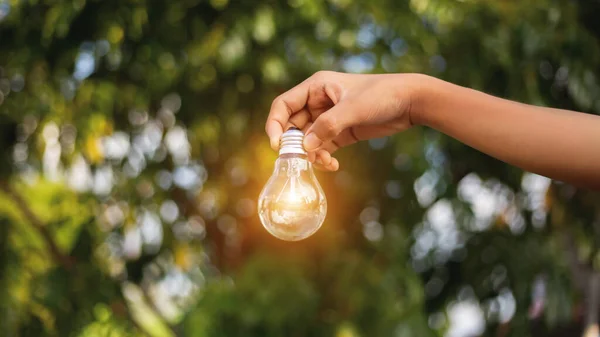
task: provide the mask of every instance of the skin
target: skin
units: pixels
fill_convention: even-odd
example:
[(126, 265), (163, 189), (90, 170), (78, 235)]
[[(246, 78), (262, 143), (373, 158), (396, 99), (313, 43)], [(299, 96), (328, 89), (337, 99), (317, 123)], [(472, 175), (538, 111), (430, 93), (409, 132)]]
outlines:
[(273, 149), (278, 149), (280, 136), (288, 127), (295, 126), (305, 131), (304, 147), (309, 152), (309, 160), (322, 169), (332, 171), (339, 170), (339, 162), (330, 155), (340, 148), (364, 140), (392, 135), (417, 125), (431, 127), (489, 155), (525, 170), (582, 187), (600, 190), (600, 116), (556, 109), (533, 106), (502, 99), (421, 74), (387, 74), (377, 75), (349, 74), (325, 71), (317, 73), (274, 100), (266, 124), (266, 130)]

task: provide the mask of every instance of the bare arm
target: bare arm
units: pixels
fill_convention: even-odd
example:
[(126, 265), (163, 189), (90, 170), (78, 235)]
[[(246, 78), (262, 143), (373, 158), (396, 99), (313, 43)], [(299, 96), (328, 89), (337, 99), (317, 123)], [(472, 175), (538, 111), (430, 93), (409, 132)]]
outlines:
[(600, 189), (600, 116), (555, 109), (532, 106), (502, 99), (435, 79), (429, 78), (424, 80), (424, 86), (411, 114), (416, 124), (422, 124), (438, 130), (464, 143), (501, 160), (529, 171), (584, 187)]
[(420, 124), (431, 127), (494, 157), (532, 172), (581, 186), (600, 190), (600, 116), (562, 110), (532, 106), (498, 98), (424, 75), (412, 74), (361, 75), (330, 72), (319, 72), (274, 100), (266, 126), (272, 145), (276, 149), (282, 131), (292, 125), (305, 131), (304, 147), (309, 153), (309, 160), (316, 161), (319, 166), (327, 170), (337, 170), (339, 164), (330, 154), (340, 148), (362, 140), (391, 135)]

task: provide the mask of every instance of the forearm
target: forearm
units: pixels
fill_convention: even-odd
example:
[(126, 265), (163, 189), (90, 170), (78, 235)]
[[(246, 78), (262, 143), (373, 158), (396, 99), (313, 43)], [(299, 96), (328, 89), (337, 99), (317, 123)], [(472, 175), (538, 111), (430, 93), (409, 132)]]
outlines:
[(426, 125), (457, 139), (472, 147), (508, 163), (551, 178), (591, 188), (600, 189), (600, 116), (586, 114), (569, 111), (531, 106), (498, 98), (476, 91), (431, 78), (427, 78), (414, 108), (415, 123)]

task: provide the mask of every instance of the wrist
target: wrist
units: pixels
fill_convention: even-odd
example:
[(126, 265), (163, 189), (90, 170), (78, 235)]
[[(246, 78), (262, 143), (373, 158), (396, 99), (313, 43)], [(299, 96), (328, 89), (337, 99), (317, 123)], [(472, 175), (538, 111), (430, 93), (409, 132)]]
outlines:
[(412, 125), (421, 125), (428, 126), (433, 118), (432, 114), (435, 113), (433, 106), (435, 106), (435, 101), (439, 98), (441, 90), (440, 85), (444, 82), (434, 77), (422, 74), (410, 74), (408, 80), (408, 84), (410, 88), (410, 92), (409, 118)]

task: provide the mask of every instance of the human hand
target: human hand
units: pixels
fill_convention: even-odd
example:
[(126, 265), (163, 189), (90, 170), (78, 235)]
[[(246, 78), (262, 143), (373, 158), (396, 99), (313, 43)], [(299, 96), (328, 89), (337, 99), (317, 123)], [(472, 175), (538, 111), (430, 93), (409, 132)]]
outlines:
[(266, 131), (270, 139), (271, 147), (277, 151), (282, 133), (290, 127), (295, 126), (305, 132), (304, 146), (308, 154), (308, 159), (319, 168), (335, 172), (339, 167), (338, 161), (330, 155), (340, 148), (362, 140), (387, 136), (406, 130), (413, 125), (414, 106), (423, 75), (413, 74), (384, 74), (380, 75), (350, 74), (327, 71), (322, 71), (315, 74), (300, 84), (274, 99), (266, 125)]

